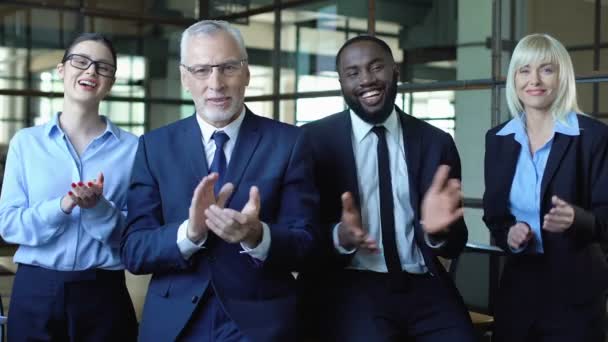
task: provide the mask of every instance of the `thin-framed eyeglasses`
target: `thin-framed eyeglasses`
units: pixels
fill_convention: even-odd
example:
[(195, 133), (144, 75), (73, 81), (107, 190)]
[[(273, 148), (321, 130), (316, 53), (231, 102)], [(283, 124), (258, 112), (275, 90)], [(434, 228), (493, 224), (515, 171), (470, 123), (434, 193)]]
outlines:
[(63, 63), (69, 61), (72, 66), (78, 69), (83, 70), (87, 70), (93, 63), (95, 70), (95, 72), (101, 76), (113, 78), (116, 72), (116, 67), (111, 64), (99, 61), (95, 61), (88, 57), (83, 55), (75, 54), (70, 54), (64, 59)]
[(228, 61), (223, 63), (212, 65), (200, 65), (188, 66), (182, 63), (179, 64), (186, 69), (195, 78), (200, 80), (204, 80), (210, 77), (213, 71), (213, 68), (217, 68), (219, 72), (223, 75), (228, 77), (232, 76), (236, 76), (240, 74), (244, 65), (247, 61), (247, 59), (243, 59), (239, 60), (233, 61)]

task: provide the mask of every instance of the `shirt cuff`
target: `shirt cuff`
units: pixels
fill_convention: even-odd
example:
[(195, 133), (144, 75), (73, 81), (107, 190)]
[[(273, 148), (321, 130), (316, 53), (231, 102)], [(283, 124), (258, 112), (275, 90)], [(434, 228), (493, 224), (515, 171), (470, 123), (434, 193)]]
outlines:
[(339, 239), (338, 230), (341, 225), (341, 223), (339, 223), (335, 225), (332, 233), (334, 246), (339, 253), (342, 254), (352, 254), (356, 252), (357, 248), (354, 248), (350, 250), (348, 250), (344, 248), (340, 245)]
[(71, 214), (65, 213), (61, 208), (61, 204), (62, 196), (57, 201), (53, 200), (43, 203), (40, 207), (41, 216), (46, 223), (47, 221), (50, 226), (57, 227), (70, 219)]
[(192, 242), (187, 236), (187, 232), (188, 220), (186, 220), (178, 227), (177, 238), (177, 244), (181, 254), (185, 260), (190, 259), (193, 254), (205, 248), (204, 245), (207, 239), (207, 235), (205, 235), (201, 242), (197, 243)]
[(424, 234), (424, 239), (427, 245), (433, 249), (438, 249), (442, 247), (446, 244), (447, 240), (445, 239), (436, 239), (430, 236), (429, 234), (425, 233)]
[(247, 247), (242, 243), (240, 244), (243, 250), (239, 253), (244, 253), (256, 259), (261, 261), (265, 261), (268, 255), (269, 247), (270, 249), (271, 238), (269, 226), (265, 223), (261, 222), (263, 230), (262, 233), (262, 239), (260, 243), (256, 247), (252, 249)]

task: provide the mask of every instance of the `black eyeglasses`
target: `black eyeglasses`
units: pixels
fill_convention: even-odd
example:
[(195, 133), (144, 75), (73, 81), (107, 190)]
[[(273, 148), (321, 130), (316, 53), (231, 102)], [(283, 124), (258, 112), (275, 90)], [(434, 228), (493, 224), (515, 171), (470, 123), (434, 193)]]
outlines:
[(81, 70), (87, 70), (93, 63), (95, 70), (95, 72), (100, 75), (106, 77), (114, 77), (116, 72), (116, 68), (114, 65), (107, 63), (93, 60), (86, 56), (77, 54), (71, 54), (65, 58), (63, 62), (68, 61), (69, 59), (70, 64), (74, 67)]
[(244, 65), (247, 61), (247, 59), (240, 60), (234, 61), (229, 61), (224, 63), (213, 65), (200, 65), (188, 66), (183, 64), (179, 64), (183, 67), (189, 72), (196, 78), (200, 80), (207, 79), (212, 73), (214, 67), (217, 67), (219, 72), (225, 76), (235, 76), (239, 75)]

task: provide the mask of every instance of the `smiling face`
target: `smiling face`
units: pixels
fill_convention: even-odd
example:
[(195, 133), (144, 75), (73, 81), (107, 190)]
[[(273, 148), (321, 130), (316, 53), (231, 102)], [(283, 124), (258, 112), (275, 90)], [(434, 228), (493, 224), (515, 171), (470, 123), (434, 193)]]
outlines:
[[(180, 67), (182, 86), (191, 93), (198, 114), (203, 120), (216, 127), (223, 127), (235, 119), (242, 110), (244, 105), (244, 96), (246, 87), (249, 83), (250, 73), (246, 61), (239, 71), (230, 75), (224, 73), (217, 67), (213, 67), (211, 73), (207, 78), (201, 79), (197, 78), (185, 67)], [(193, 70), (205, 65), (216, 65), (240, 61), (245, 58), (235, 38), (225, 31), (217, 31), (210, 35), (204, 34), (189, 37), (187, 48), (182, 63)]]
[[(114, 82), (115, 78), (102, 76), (98, 74), (94, 62), (86, 70), (82, 70), (73, 66), (71, 60), (66, 60), (57, 66), (58, 73), (64, 84), (64, 97), (72, 101), (88, 104), (98, 104), (109, 92)], [(105, 44), (96, 41), (88, 40), (74, 45), (70, 50), (68, 55), (76, 55), (83, 56), (93, 61), (106, 63), (110, 65), (114, 65), (112, 53)], [(74, 61), (76, 63), (83, 61)]]
[(375, 124), (384, 122), (393, 111), (397, 90), (398, 71), (392, 56), (378, 44), (372, 41), (365, 40), (352, 43), (344, 48), (339, 57), (338, 66), (341, 88), (345, 101), (351, 109), (364, 121)]
[(556, 97), (559, 85), (558, 72), (558, 67), (553, 63), (546, 61), (542, 62), (532, 62), (522, 66), (515, 71), (515, 88), (517, 95), (523, 106), (526, 113), (534, 111), (541, 112), (548, 112)]

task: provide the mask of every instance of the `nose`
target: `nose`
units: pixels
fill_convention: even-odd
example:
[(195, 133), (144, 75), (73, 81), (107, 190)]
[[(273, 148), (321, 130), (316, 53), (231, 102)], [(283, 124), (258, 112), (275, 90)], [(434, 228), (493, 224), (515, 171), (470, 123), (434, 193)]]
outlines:
[(215, 67), (213, 67), (208, 79), (208, 86), (213, 90), (217, 91), (222, 90), (225, 86), (223, 74), (220, 69), (221, 68)]
[(91, 63), (87, 68), (85, 71), (86, 73), (93, 74), (98, 74), (97, 71), (97, 65), (95, 63)]
[(364, 85), (375, 82), (376, 81), (376, 77), (375, 73), (368, 70), (362, 70), (359, 75), (361, 75), (360, 76), (359, 80), (361, 85)]
[(538, 70), (533, 70), (530, 74), (530, 78), (529, 80), (531, 84), (536, 85), (540, 83), (540, 75)]

